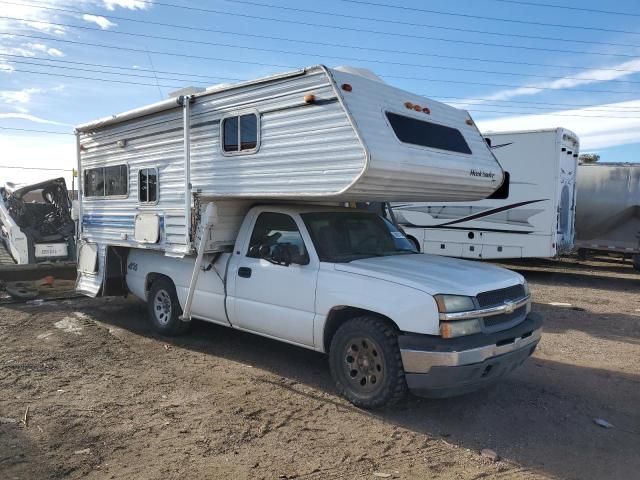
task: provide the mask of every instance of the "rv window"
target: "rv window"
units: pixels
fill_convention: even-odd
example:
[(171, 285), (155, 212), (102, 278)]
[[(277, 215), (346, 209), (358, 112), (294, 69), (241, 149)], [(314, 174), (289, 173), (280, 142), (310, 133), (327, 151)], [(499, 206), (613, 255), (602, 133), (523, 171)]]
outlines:
[(127, 169), (127, 165), (117, 165), (119, 166), (107, 167), (105, 169), (105, 196), (118, 196), (127, 195), (128, 180)]
[(90, 197), (119, 196), (125, 196), (128, 192), (128, 170), (127, 165), (117, 165), (119, 166), (94, 168), (85, 170), (84, 175), (84, 197)]
[(223, 134), (223, 151), (232, 153), (235, 152), (252, 151), (257, 148), (258, 138), (258, 119), (256, 114), (245, 114), (245, 115), (230, 117), (224, 119), (222, 124)]
[(156, 203), (158, 196), (157, 192), (158, 186), (158, 173), (156, 168), (148, 168), (139, 170), (138, 184), (139, 202), (142, 203)]
[(470, 154), (472, 153), (464, 137), (460, 131), (454, 128), (401, 115), (389, 112), (385, 112), (388, 120), (398, 139), (402, 142), (416, 145), (459, 153)]
[(490, 196), (486, 198), (490, 199), (507, 199), (509, 195), (510, 173), (504, 170), (504, 179), (502, 185)]
[(104, 168), (97, 168), (85, 170), (84, 177), (84, 193), (85, 197), (91, 197), (104, 196)]

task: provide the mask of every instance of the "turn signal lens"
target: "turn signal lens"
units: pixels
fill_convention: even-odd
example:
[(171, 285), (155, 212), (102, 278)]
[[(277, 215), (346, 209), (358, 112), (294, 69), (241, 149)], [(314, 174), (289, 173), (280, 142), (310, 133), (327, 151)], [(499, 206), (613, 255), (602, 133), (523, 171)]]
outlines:
[(480, 319), (470, 319), (470, 320), (447, 322), (440, 322), (440, 333), (443, 338), (451, 338), (475, 334), (481, 332)]

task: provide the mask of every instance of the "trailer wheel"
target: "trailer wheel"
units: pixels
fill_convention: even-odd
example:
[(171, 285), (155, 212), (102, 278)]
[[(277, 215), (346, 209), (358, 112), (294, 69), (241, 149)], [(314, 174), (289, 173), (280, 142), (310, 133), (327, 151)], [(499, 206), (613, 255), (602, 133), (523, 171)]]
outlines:
[(338, 328), (331, 341), (329, 353), (329, 360), (331, 373), (340, 393), (356, 406), (368, 409), (379, 408), (396, 402), (405, 396), (407, 387), (395, 330), (381, 319), (371, 316), (362, 316), (348, 320)]
[(155, 331), (163, 335), (170, 336), (175, 336), (186, 332), (190, 327), (190, 322), (184, 322), (179, 319), (182, 314), (182, 310), (177, 297), (175, 287), (172, 281), (166, 278), (157, 278), (152, 284), (147, 299), (147, 303), (149, 318)]

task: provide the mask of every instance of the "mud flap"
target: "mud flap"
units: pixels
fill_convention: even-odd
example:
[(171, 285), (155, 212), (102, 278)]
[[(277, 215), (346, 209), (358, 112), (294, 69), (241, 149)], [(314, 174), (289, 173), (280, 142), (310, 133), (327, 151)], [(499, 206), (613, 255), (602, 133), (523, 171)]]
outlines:
[(78, 262), (78, 270), (76, 282), (76, 291), (80, 293), (94, 298), (100, 294), (102, 289), (105, 269), (105, 247), (94, 243), (88, 243), (82, 242), (79, 247)]

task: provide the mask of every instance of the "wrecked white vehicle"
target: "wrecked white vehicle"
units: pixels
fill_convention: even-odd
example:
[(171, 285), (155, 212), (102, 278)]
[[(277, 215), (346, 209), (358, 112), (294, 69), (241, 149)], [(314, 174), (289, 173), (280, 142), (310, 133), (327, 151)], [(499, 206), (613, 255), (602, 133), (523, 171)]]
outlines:
[(0, 237), (10, 255), (17, 264), (31, 264), (55, 261), (75, 261), (75, 223), (71, 215), (71, 202), (64, 178), (59, 178), (25, 186), (8, 183), (0, 188)]

